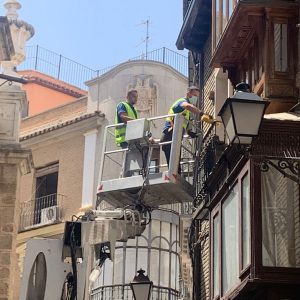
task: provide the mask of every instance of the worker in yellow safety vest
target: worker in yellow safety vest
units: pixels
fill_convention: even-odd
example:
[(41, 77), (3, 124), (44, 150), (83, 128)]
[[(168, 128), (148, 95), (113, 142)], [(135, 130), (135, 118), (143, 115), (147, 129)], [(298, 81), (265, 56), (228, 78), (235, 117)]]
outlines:
[[(137, 102), (138, 98), (138, 95), (137, 90), (132, 89), (128, 91), (127, 96), (127, 101), (123, 101), (118, 104), (116, 110), (115, 124), (123, 123), (126, 124), (128, 121), (138, 119), (138, 114), (134, 106)], [(121, 125), (116, 127), (115, 132), (115, 136), (116, 144), (121, 147), (123, 148), (127, 148), (128, 146), (127, 142), (125, 140), (126, 129), (126, 125)]]
[[(168, 115), (172, 115), (178, 113), (184, 115), (184, 121), (183, 126), (184, 132), (186, 132), (193, 138), (197, 137), (197, 134), (189, 130), (187, 130), (189, 121), (190, 121), (190, 117), (191, 113), (196, 114), (203, 115), (203, 113), (200, 109), (196, 107), (200, 92), (199, 88), (195, 86), (190, 86), (187, 90), (186, 97), (181, 98), (175, 101), (170, 108)], [(166, 120), (161, 139), (161, 143), (162, 142), (172, 141), (173, 129), (173, 125), (174, 117), (166, 117)], [(171, 148), (171, 144), (167, 144), (162, 146), (162, 150), (164, 151), (167, 162), (169, 166)], [(178, 173), (180, 173), (180, 167), (179, 165)]]

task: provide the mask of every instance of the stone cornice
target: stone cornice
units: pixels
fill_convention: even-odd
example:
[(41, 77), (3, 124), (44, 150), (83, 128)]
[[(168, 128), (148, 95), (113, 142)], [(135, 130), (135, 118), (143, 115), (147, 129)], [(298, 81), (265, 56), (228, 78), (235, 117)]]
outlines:
[(104, 119), (105, 115), (102, 113), (98, 111), (96, 111), (96, 112), (79, 116), (69, 120), (44, 128), (35, 131), (29, 134), (24, 135), (20, 137), (20, 141), (23, 142), (35, 137), (63, 128), (71, 125), (76, 124), (85, 120), (91, 119), (94, 117), (99, 117), (103, 119)]
[(22, 175), (30, 173), (33, 165), (32, 155), (31, 150), (26, 150), (16, 146), (16, 145), (9, 147), (4, 148), (5, 146), (0, 145), (1, 149), (0, 150), (0, 164), (4, 163), (13, 164), (19, 165), (20, 170)]

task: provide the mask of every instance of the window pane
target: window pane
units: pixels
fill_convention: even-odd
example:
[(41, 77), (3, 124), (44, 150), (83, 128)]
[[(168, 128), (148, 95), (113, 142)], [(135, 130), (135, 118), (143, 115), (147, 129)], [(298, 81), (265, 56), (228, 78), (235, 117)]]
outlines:
[(288, 63), (287, 54), (287, 24), (274, 24), (274, 43), (275, 63), (275, 71), (283, 72), (287, 72)]
[(125, 282), (127, 283), (131, 281), (133, 279), (136, 274), (136, 249), (134, 248), (126, 248), (126, 253), (125, 270)]
[(138, 248), (138, 255), (137, 266), (137, 270), (141, 269), (142, 268), (143, 270), (147, 270), (148, 264), (148, 249), (146, 248)]
[(235, 1), (233, 0), (229, 0), (229, 18), (230, 18), (233, 12), (235, 5)]
[(242, 268), (244, 269), (250, 262), (250, 191), (249, 176), (248, 174), (243, 178), (242, 183), (242, 229), (243, 241), (242, 245), (243, 251), (242, 256), (243, 254), (243, 263)]
[(171, 279), (171, 284), (170, 288), (175, 289), (179, 288), (178, 287), (179, 270), (178, 267), (178, 256), (176, 254), (172, 253), (171, 256), (171, 261), (170, 263), (171, 267), (171, 271), (170, 275)]
[(159, 277), (159, 251), (154, 249), (151, 249), (150, 260), (150, 276), (149, 276), (153, 282), (154, 285), (159, 285), (158, 279)]
[(115, 250), (114, 268), (114, 275), (113, 284), (123, 284), (123, 267), (124, 263), (123, 248), (120, 248)]
[[(263, 266), (284, 267), (300, 267), (300, 235), (299, 202), (299, 185), (284, 176), (270, 165), (269, 171), (261, 173), (262, 209), (262, 238), (263, 242), (262, 247)], [(274, 161), (272, 162), (275, 164), (278, 162)]]
[(232, 190), (228, 197), (225, 201), (222, 207), (222, 272), (223, 294), (224, 294), (237, 283), (239, 282), (239, 268), (238, 263), (239, 257), (238, 234), (238, 198), (239, 200), (238, 191), (238, 186), (236, 185)]
[(113, 267), (114, 263), (111, 260), (107, 259), (104, 264), (104, 265), (101, 276), (101, 281), (95, 284), (94, 288), (96, 288), (102, 285), (112, 285), (113, 283), (113, 277), (112, 279), (113, 271)]
[(161, 251), (160, 254), (161, 258), (160, 256), (160, 286), (168, 287), (169, 286), (170, 278), (170, 272), (169, 267), (170, 269), (170, 263), (169, 259), (170, 255), (169, 252), (165, 251)]
[(219, 241), (219, 229), (220, 219), (218, 214), (213, 220), (213, 295), (214, 297), (218, 295), (219, 295), (219, 246), (220, 248)]

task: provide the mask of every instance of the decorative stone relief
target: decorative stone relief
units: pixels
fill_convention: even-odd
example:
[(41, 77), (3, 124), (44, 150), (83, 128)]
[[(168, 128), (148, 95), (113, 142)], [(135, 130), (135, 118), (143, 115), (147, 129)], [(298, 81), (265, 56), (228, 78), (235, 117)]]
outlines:
[(141, 118), (146, 117), (144, 118), (151, 117), (157, 115), (157, 85), (154, 83), (151, 75), (139, 75), (136, 77), (136, 81), (134, 84), (130, 84), (126, 90), (135, 89), (138, 91), (138, 101), (136, 105), (136, 108)]

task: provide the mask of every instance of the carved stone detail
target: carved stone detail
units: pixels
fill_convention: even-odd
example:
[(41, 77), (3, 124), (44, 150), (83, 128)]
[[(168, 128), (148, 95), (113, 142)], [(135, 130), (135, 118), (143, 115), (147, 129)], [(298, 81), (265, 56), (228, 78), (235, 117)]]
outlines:
[(139, 113), (140, 117), (149, 117), (157, 115), (157, 86), (154, 82), (153, 84), (152, 76), (146, 75), (140, 75), (136, 77), (136, 81), (135, 83), (128, 86), (128, 90), (131, 89), (136, 89), (138, 93), (138, 101), (136, 105), (136, 108)]
[(31, 25), (26, 22), (19, 19), (17, 11), (21, 8), (21, 4), (15, 0), (6, 0), (4, 6), (7, 10), (6, 14), (10, 27), (15, 53), (10, 61), (2, 61), (1, 64), (4, 69), (6, 74), (15, 75), (14, 67), (18, 66), (24, 61), (26, 57), (26, 53), (25, 49), (26, 41), (30, 39), (34, 34), (34, 29)]

